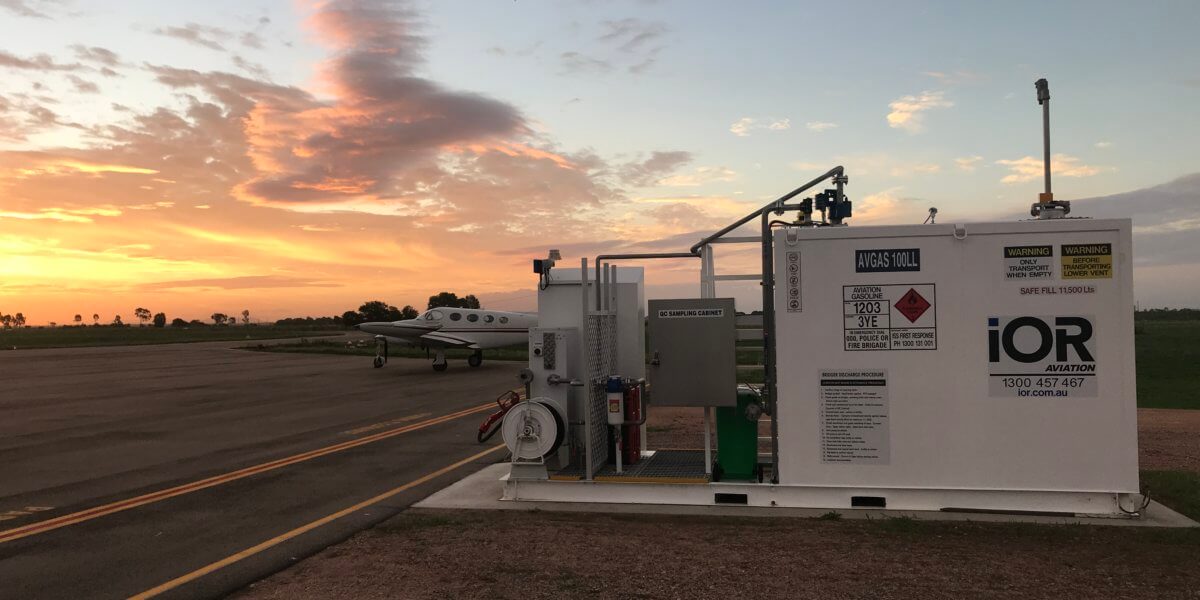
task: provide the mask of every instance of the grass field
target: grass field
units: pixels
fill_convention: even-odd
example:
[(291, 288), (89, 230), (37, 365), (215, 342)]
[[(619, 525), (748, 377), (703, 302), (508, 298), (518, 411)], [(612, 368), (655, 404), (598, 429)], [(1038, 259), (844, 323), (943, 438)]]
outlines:
[(164, 328), (131, 326), (127, 327), (86, 327), (31, 328), (0, 330), (0, 349), (22, 349), (135, 345), (196, 342), (211, 341), (238, 341), (338, 335), (347, 332), (342, 329), (318, 330), (267, 325), (242, 326), (168, 327)]
[(1200, 409), (1200, 321), (1138, 321), (1135, 325), (1138, 403), (1139, 407)]

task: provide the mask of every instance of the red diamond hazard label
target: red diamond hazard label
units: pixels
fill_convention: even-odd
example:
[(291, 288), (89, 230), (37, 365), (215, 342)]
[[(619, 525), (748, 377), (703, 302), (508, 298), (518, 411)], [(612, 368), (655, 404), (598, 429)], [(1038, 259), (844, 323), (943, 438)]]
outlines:
[(911, 322), (915, 323), (932, 305), (914, 289), (910, 288), (910, 290), (906, 293), (895, 303), (894, 307)]

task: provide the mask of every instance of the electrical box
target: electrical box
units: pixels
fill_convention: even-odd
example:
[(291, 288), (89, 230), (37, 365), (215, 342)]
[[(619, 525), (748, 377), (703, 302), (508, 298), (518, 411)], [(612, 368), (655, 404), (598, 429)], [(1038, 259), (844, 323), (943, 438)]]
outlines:
[[(617, 367), (621, 376), (636, 379), (645, 377), (645, 310), (644, 273), (642, 267), (622, 267), (617, 268), (617, 276), (614, 288), (616, 299), (617, 327), (617, 342), (620, 349)], [(589, 270), (589, 280), (586, 290), (582, 290), (580, 269), (554, 267), (547, 276), (547, 285), (538, 292), (538, 325), (545, 327), (582, 329), (583, 325), (583, 295), (586, 291), (589, 310), (595, 310), (595, 271)], [(577, 359), (582, 361), (582, 355)]]
[[(579, 414), (577, 406), (581, 399), (578, 387), (569, 385), (570, 380), (578, 380), (583, 377), (581, 366), (577, 358), (579, 351), (579, 335), (576, 329), (539, 327), (529, 329), (529, 367), (533, 374), (530, 388), (531, 398), (547, 398), (554, 406), (565, 423), (569, 422), (571, 414)], [(552, 378), (556, 378), (562, 383), (550, 383)]]
[(736, 385), (736, 333), (734, 300), (730, 298), (651, 300), (649, 306), (650, 367), (647, 380), (651, 385), (653, 404), (659, 406), (732, 406), (737, 404)]
[[(781, 484), (877, 489), (973, 490), (1102, 493), (1139, 492), (1134, 357), (1130, 220), (1052, 219), (1023, 222), (869, 227), (788, 228), (774, 234), (779, 448), (778, 478)], [(1095, 512), (1116, 512), (1111, 505)]]

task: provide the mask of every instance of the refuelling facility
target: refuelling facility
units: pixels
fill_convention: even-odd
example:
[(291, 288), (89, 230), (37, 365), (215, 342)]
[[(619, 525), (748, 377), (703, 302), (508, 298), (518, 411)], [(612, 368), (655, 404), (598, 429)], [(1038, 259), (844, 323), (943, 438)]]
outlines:
[[(599, 255), (568, 269), (556, 251), (533, 263), (539, 279), (539, 325), (529, 333), (529, 365), (521, 374), (527, 394), (512, 403), (499, 426), (512, 457), (503, 479), (505, 500), (579, 502), (1018, 512), (1123, 516), (1139, 512), (1133, 321), (1131, 221), (1071, 215), (1069, 202), (1055, 201), (1049, 185), (1048, 87), (1042, 79), (1037, 85), (1045, 121), (1046, 187), (1025, 221), (938, 224), (934, 210), (922, 225), (850, 226), (849, 176), (840, 165), (678, 252)], [(700, 276), (697, 296), (645, 301), (646, 270), (627, 262), (695, 258)], [(659, 449), (644, 423), (660, 407), (691, 407), (703, 414), (702, 450)], [(742, 243), (761, 249), (760, 272), (726, 273), (717, 270), (714, 247)], [(737, 384), (737, 343), (762, 339), (763, 384)], [(751, 315), (718, 292), (722, 281), (761, 281), (762, 315)]]

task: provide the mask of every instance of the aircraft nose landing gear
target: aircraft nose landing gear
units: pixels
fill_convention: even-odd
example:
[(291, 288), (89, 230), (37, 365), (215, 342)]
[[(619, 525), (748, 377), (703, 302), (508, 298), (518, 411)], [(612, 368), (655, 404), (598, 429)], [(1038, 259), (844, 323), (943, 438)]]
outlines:
[(448, 367), (444, 349), (439, 348), (436, 351), (434, 360), (432, 366), (434, 371), (441, 372), (446, 371)]
[(382, 368), (387, 361), (388, 351), (388, 342), (386, 337), (381, 335), (375, 336), (376, 348), (376, 355), (374, 358), (373, 364), (374, 368)]

